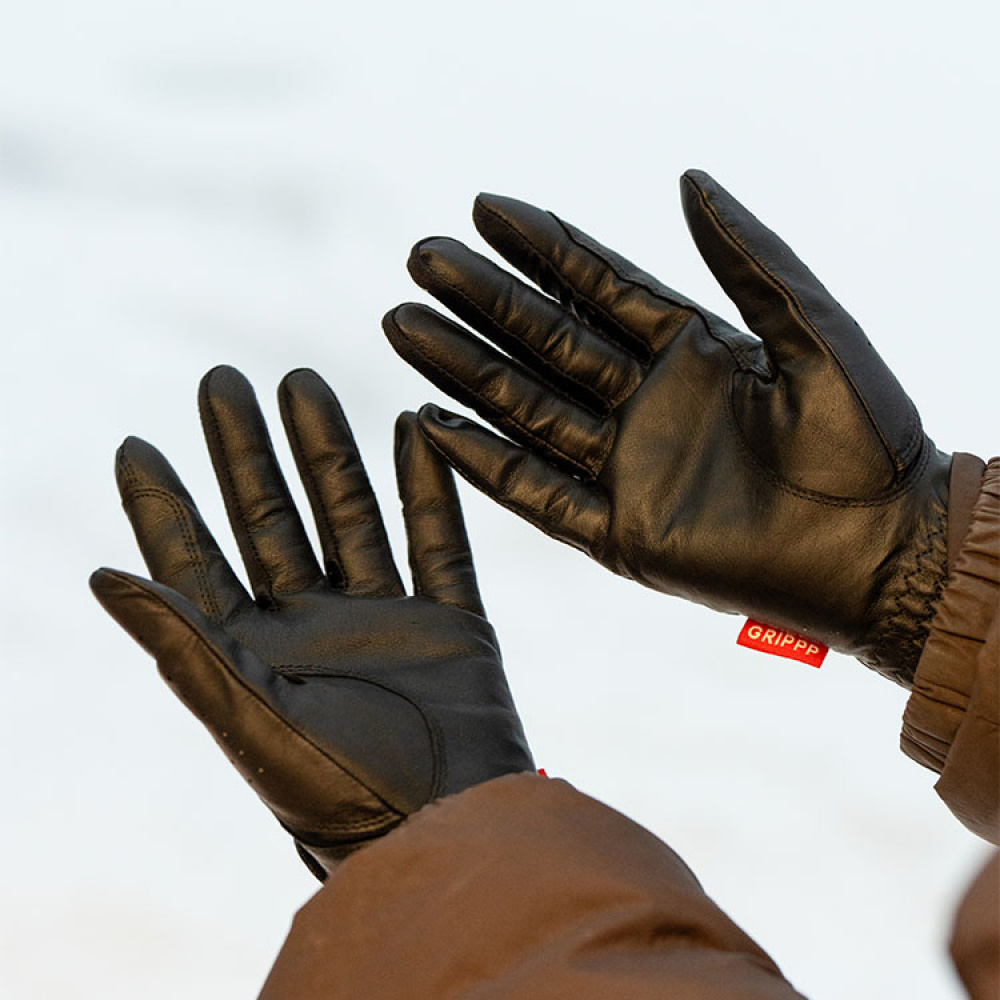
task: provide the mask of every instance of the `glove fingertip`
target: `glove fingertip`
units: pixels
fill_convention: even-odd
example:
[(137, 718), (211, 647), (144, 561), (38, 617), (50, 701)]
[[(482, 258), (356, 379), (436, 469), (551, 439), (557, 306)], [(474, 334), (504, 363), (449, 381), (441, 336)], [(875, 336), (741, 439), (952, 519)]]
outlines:
[(435, 431), (459, 431), (477, 426), (473, 422), (450, 411), (443, 409), (433, 403), (425, 403), (416, 414), (421, 429), (433, 436)]
[(384, 315), (381, 322), (383, 330), (391, 345), (400, 355), (406, 358), (405, 350), (409, 343), (409, 339), (406, 329), (406, 315), (415, 313), (419, 307), (416, 303), (406, 302), (398, 305), (387, 311)]
[(425, 449), (430, 447), (429, 440), (421, 433), (418, 415), (412, 411), (403, 411), (397, 417), (394, 427), (394, 456), (400, 488), (402, 487), (406, 472), (413, 464), (414, 457), (421, 446)]
[(149, 654), (156, 657), (165, 640), (165, 629), (169, 629), (178, 619), (179, 613), (154, 595), (157, 584), (123, 571), (102, 567), (90, 576), (90, 586), (97, 600), (115, 621)]
[(100, 600), (102, 595), (116, 571), (108, 567), (99, 567), (90, 574), (88, 582), (93, 594)]
[(433, 491), (438, 497), (443, 493), (453, 493), (453, 484), (450, 477), (450, 470), (444, 459), (443, 449), (439, 449), (434, 430), (426, 434), (419, 413), (404, 410), (398, 417), (395, 426), (395, 445), (394, 454), (401, 497), (405, 504), (407, 496), (412, 498), (421, 483), (425, 493), (429, 483), (435, 483)]
[(407, 410), (401, 412), (396, 419), (394, 427), (394, 446), (397, 455), (413, 438), (413, 434), (419, 432), (419, 419), (417, 413), (413, 411)]
[(498, 223), (503, 227), (518, 228), (518, 223), (527, 224), (533, 217), (545, 215), (544, 211), (526, 202), (507, 196), (483, 192), (476, 197), (473, 208), (473, 222), (479, 232), (488, 240), (490, 231), (495, 229)]
[(708, 173), (698, 168), (689, 168), (683, 172), (680, 179), (683, 187), (684, 182), (688, 182), (698, 188), (705, 188), (717, 186), (713, 177)]
[(199, 382), (199, 397), (215, 389), (229, 385), (242, 389), (249, 384), (245, 376), (236, 368), (227, 364), (218, 364), (207, 371)]
[(123, 571), (105, 567), (100, 567), (92, 572), (89, 578), (89, 584), (93, 593), (102, 604), (106, 602), (113, 604), (119, 599), (131, 591), (134, 587), (133, 580), (139, 579)]
[(318, 372), (308, 367), (300, 367), (286, 373), (278, 385), (277, 396), (281, 418), (289, 434), (289, 439), (295, 453), (304, 427), (311, 427), (324, 420), (340, 424), (347, 423), (342, 408), (334, 392)]
[(123, 499), (135, 488), (152, 485), (167, 486), (173, 492), (187, 499), (187, 494), (176, 473), (165, 456), (152, 444), (140, 437), (131, 434), (123, 440), (116, 453), (115, 462), (115, 471), (116, 481)]
[(706, 172), (696, 169), (690, 169), (681, 174), (680, 183), (682, 209), (689, 228), (694, 233), (693, 227), (696, 221), (702, 219), (707, 213), (709, 203), (713, 197), (719, 194), (722, 190), (716, 181)]
[(435, 276), (434, 263), (440, 261), (443, 254), (447, 254), (449, 249), (458, 242), (445, 236), (431, 236), (420, 240), (412, 247), (407, 260), (407, 270), (417, 285), (423, 288), (428, 288), (434, 284), (433, 280)]
[(279, 384), (279, 394), (283, 389), (299, 387), (307, 389), (316, 386), (320, 383), (325, 384), (319, 374), (310, 367), (302, 366), (289, 371), (284, 375)]

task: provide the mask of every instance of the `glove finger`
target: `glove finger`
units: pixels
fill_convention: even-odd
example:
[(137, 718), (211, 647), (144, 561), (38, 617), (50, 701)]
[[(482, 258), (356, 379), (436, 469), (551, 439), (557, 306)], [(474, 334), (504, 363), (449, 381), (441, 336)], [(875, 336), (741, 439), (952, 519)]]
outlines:
[(718, 281), (740, 311), (751, 330), (761, 338), (774, 364), (787, 375), (846, 379), (898, 470), (907, 458), (897, 453), (914, 440), (915, 410), (858, 325), (789, 247), (707, 174), (692, 170), (681, 176), (682, 203), (690, 230), (700, 253)]
[(314, 514), (328, 577), (334, 586), (343, 587), (351, 593), (368, 596), (403, 596), (404, 589), (395, 565), (379, 508), (347, 420), (334, 393), (317, 373), (307, 369), (300, 369), (287, 374), (280, 384), (278, 394), (280, 410), (294, 457)]
[(613, 439), (613, 424), (568, 399), (527, 372), (522, 366), (427, 307), (411, 304), (398, 307), (383, 319), (384, 329), (396, 352), (444, 391), (475, 410), (514, 439), (546, 456), (554, 463), (588, 479), (598, 475)]
[(431, 293), (458, 316), (526, 366), (535, 371), (567, 395), (599, 412), (613, 408), (630, 395), (642, 379), (640, 364), (629, 353), (594, 331), (552, 300), (455, 240), (433, 237), (414, 246), (407, 266), (416, 283)]
[(240, 696), (229, 688), (250, 690), (256, 698), (268, 701), (276, 681), (282, 680), (268, 666), (209, 619), (181, 595), (166, 586), (123, 571), (101, 568), (92, 574), (90, 582), (92, 590), (104, 608), (157, 662), (161, 672), (181, 700), (214, 732), (224, 713), (239, 714), (231, 705)]
[(395, 427), (395, 457), (398, 485), (409, 546), (409, 558), (415, 593), (443, 604), (454, 606), (485, 617), (459, 499), (451, 470), (420, 431), (416, 413), (404, 412), (398, 418)]
[(385, 803), (289, 721), (284, 705), (302, 688), (274, 672), (255, 655), (206, 618), (182, 596), (160, 585), (117, 570), (101, 569), (92, 574), (91, 585), (96, 597), (116, 621), (155, 659), (160, 673), (184, 705), (204, 724), (230, 761), (292, 834), (321, 838), (343, 832), (337, 814), (358, 817), (372, 816), (368, 827), (397, 823), (399, 816), (388, 813)]
[(322, 574), (277, 461), (266, 426), (252, 387), (243, 375), (229, 366), (220, 366), (205, 374), (199, 389), (199, 404), (204, 432), (235, 537), (250, 578), (252, 589), (258, 599), (271, 603), (281, 596), (305, 590), (323, 580)]
[(510, 443), (474, 423), (427, 403), (418, 414), (420, 427), (434, 446), (461, 475), (492, 499), (524, 518), (550, 536), (591, 554), (600, 549), (608, 529), (609, 504), (599, 491), (547, 463), (531, 452)]
[(223, 621), (240, 608), (250, 603), (250, 599), (203, 520), (190, 495), (164, 456), (150, 444), (138, 438), (128, 437), (118, 450), (115, 467), (116, 479), (122, 502), (145, 562), (154, 579), (184, 595), (208, 616), (217, 621)]
[(579, 316), (644, 361), (667, 345), (686, 324), (694, 311), (705, 311), (616, 253), (553, 214), (517, 200), (490, 194), (480, 194), (476, 199), (473, 216), (476, 227), (487, 242), (505, 258), (549, 294), (570, 306)]

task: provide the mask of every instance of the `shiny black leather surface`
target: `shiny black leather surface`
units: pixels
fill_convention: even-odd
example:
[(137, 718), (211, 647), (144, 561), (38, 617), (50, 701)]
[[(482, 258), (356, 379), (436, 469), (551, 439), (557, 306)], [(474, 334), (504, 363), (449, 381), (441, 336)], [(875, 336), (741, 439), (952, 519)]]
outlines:
[(504, 677), (497, 640), (482, 608), (451, 472), (418, 431), (414, 414), (402, 414), (396, 426), (396, 464), (416, 593), (407, 597), (394, 564), (377, 506), (346, 421), (334, 395), (315, 373), (301, 369), (285, 377), (278, 392), (283, 420), (316, 519), (324, 565), (314, 555), (275, 458), (252, 388), (239, 372), (222, 366), (205, 375), (199, 398), (207, 442), (253, 591), (251, 596), (228, 564), (175, 472), (155, 447), (131, 437), (119, 449), (116, 471), (122, 499), (153, 581), (105, 568), (92, 576), (92, 587), (105, 608), (152, 654), (170, 687), (208, 729), (233, 764), (308, 853), (306, 860), (319, 874), (348, 853), (435, 799), (505, 773), (532, 769), (532, 760)]
[(684, 209), (697, 248), (754, 333), (741, 332), (551, 213), (509, 198), (481, 194), (473, 218), (488, 243), (540, 288), (541, 292), (452, 239), (434, 237), (416, 244), (408, 264), (415, 281), (506, 354), (425, 305), (404, 304), (385, 316), (384, 329), (397, 352), (443, 390), (478, 412), (516, 443), (430, 405), (420, 410), (420, 425), (438, 450), (473, 484), (544, 531), (585, 551), (615, 572), (655, 589), (808, 634), (908, 685), (944, 578), (948, 460), (925, 435), (915, 408), (858, 326), (784, 243), (706, 174), (690, 170), (680, 182)]

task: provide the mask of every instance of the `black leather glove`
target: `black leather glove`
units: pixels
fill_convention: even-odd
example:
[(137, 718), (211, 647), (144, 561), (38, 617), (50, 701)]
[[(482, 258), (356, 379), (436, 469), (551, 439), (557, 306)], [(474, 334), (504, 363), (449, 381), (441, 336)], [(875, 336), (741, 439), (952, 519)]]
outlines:
[(402, 414), (396, 425), (396, 464), (416, 596), (406, 596), (395, 568), (379, 512), (349, 427), (334, 395), (317, 374), (304, 369), (287, 374), (278, 391), (283, 421), (316, 520), (325, 566), (318, 563), (281, 474), (252, 387), (238, 371), (222, 366), (205, 375), (198, 395), (206, 440), (255, 596), (249, 596), (220, 551), (181, 482), (160, 452), (141, 440), (129, 437), (118, 452), (116, 472), (123, 503), (154, 582), (110, 569), (97, 570), (90, 583), (104, 608), (152, 655), (169, 686), (208, 729), (226, 755), (305, 851), (303, 857), (320, 878), (344, 855), (387, 832), (427, 803), (503, 774), (533, 769), (532, 759), (503, 672), (497, 641), (480, 601), (463, 521), (451, 473), (418, 431), (414, 414)]
[(949, 461), (923, 433), (916, 409), (857, 325), (783, 242), (703, 172), (690, 171), (681, 181), (685, 217), (701, 254), (756, 336), (747, 336), (554, 215), (513, 199), (481, 194), (475, 203), (474, 223), (490, 245), (549, 294), (545, 296), (452, 239), (431, 238), (416, 245), (408, 263), (414, 280), (508, 354), (508, 358), (424, 305), (404, 304), (385, 316), (384, 328), (395, 349), (439, 387), (486, 418), (523, 447), (517, 447), (470, 422), (429, 405), (420, 411), (420, 425), (438, 449), (473, 484), (547, 533), (581, 549), (620, 575), (720, 610), (741, 612), (808, 635), (850, 653), (903, 684), (909, 684), (945, 574), (944, 526)]

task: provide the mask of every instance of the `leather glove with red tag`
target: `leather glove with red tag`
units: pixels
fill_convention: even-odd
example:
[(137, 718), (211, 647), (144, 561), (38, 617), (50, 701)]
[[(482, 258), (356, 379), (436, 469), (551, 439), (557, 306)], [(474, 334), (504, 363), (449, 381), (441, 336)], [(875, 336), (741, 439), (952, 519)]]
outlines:
[(249, 595), (225, 559), (180, 480), (160, 452), (137, 438), (128, 438), (118, 452), (116, 472), (122, 499), (153, 581), (108, 568), (96, 571), (90, 583), (103, 606), (153, 657), (168, 684), (217, 741), (227, 757), (296, 840), (305, 861), (321, 879), (344, 856), (390, 830), (430, 801), (507, 773), (532, 770), (534, 765), (504, 675), (496, 637), (483, 612), (452, 474), (419, 432), (414, 414), (402, 414), (396, 426), (396, 464), (415, 593), (406, 596), (390, 552), (382, 520), (349, 428), (334, 394), (314, 372), (299, 369), (285, 377), (278, 392), (283, 421), (316, 521), (325, 565), (318, 563), (280, 471), (251, 385), (233, 368), (219, 367), (204, 376), (199, 399), (205, 436), (254, 595)]
[(386, 315), (383, 326), (397, 352), (432, 382), (502, 430), (515, 444), (431, 405), (420, 410), (420, 425), (437, 449), (472, 484), (554, 537), (580, 548), (610, 569), (660, 591), (810, 635), (908, 686), (946, 573), (945, 523), (949, 461), (924, 433), (914, 406), (859, 327), (788, 247), (709, 176), (693, 170), (681, 178), (683, 207), (698, 250), (755, 335), (741, 332), (554, 215), (514, 199), (482, 194), (475, 203), (474, 222), (488, 243), (543, 290), (539, 291), (454, 240), (433, 237), (416, 244), (408, 265), (414, 280), (504, 353), (424, 305), (405, 304)]

